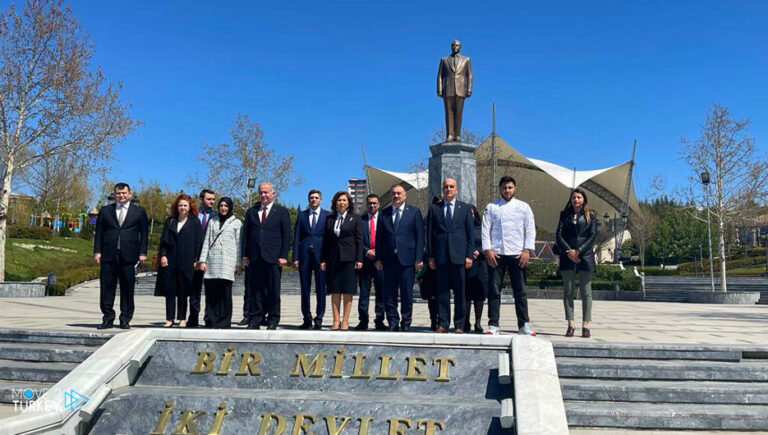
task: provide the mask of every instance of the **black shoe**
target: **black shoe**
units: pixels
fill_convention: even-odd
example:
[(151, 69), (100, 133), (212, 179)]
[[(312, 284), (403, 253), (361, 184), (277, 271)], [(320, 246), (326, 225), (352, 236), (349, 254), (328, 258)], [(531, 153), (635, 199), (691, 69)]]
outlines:
[(410, 326), (403, 326), (400, 328), (400, 332), (409, 332), (410, 330)]
[(474, 328), (474, 332), (479, 334), (483, 334), (484, 333), (484, 329), (478, 324), (476, 324)]
[(260, 325), (249, 325), (248, 324), (247, 329), (258, 330), (260, 329)]
[(278, 325), (267, 325), (266, 329), (269, 330), (276, 330), (277, 326)]
[(312, 322), (309, 320), (305, 320), (298, 328), (303, 330), (307, 330), (312, 328)]
[(465, 333), (469, 333), (471, 330), (471, 328), (468, 323), (467, 325), (465, 325), (462, 329), (463, 332)]
[(438, 324), (437, 320), (432, 320), (431, 322), (430, 329), (431, 331), (436, 332), (436, 331), (438, 328)]
[(361, 322), (353, 328), (356, 331), (367, 331), (368, 329), (368, 323), (366, 322)]
[(98, 330), (102, 330), (109, 329), (113, 328), (114, 326), (113, 322), (111, 322), (103, 321), (97, 328)]
[(316, 330), (321, 330), (322, 328), (322, 318), (317, 318), (314, 320), (314, 324), (313, 329)]
[(263, 326), (268, 326), (268, 320), (265, 315), (265, 317), (262, 320), (260, 325)]
[(386, 325), (385, 325), (383, 321), (375, 321), (375, 330), (378, 331), (385, 331), (388, 329)]
[(128, 322), (120, 322), (120, 329), (126, 329), (124, 330), (131, 329), (131, 328)]
[(244, 317), (238, 324), (240, 326), (246, 326), (250, 323), (249, 322), (248, 318)]
[(397, 332), (399, 331), (399, 327), (395, 325), (390, 325), (387, 329), (388, 332)]

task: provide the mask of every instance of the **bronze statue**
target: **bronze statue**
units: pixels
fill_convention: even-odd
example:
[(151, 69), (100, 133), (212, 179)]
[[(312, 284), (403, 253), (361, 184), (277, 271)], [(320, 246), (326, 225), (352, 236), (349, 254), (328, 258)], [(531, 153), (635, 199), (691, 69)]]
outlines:
[(452, 55), (441, 58), (437, 75), (437, 95), (443, 98), (445, 113), (447, 141), (460, 141), (462, 118), (464, 99), (470, 97), (472, 93), (472, 75), (470, 58), (459, 54), (461, 47), (461, 41), (455, 40), (451, 43)]

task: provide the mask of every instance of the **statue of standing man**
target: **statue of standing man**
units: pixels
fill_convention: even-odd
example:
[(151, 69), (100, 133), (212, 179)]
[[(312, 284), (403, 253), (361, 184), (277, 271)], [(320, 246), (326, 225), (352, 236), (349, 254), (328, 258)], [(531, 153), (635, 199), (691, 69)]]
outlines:
[(473, 80), (471, 68), (470, 58), (459, 54), (461, 47), (461, 41), (455, 40), (451, 43), (452, 55), (441, 58), (437, 75), (437, 95), (443, 98), (445, 113), (447, 141), (460, 141), (463, 108), (465, 98), (471, 97)]

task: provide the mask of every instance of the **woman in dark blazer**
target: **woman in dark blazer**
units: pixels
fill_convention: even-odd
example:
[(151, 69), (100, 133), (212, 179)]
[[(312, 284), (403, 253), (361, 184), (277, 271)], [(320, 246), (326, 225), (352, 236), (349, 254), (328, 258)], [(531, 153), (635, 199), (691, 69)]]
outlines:
[(179, 319), (179, 327), (186, 327), (187, 298), (194, 293), (194, 271), (202, 246), (203, 239), (202, 226), (197, 216), (197, 212), (193, 198), (185, 194), (181, 194), (175, 199), (170, 208), (171, 215), (165, 222), (158, 249), (158, 255), (160, 263), (155, 290), (155, 296), (165, 296), (166, 302), (166, 321), (163, 327), (172, 327), (175, 319)]
[[(326, 220), (321, 253), (321, 269), (326, 271), (327, 288), (332, 297), (333, 321), (332, 330), (348, 330), (349, 320), (353, 296), (357, 289), (357, 280), (356, 271), (362, 268), (363, 254), (362, 231), (360, 218), (350, 210), (352, 203), (351, 195), (345, 191), (339, 191), (334, 196), (332, 202), (332, 213)], [(340, 307), (342, 296), (344, 301), (343, 318), (340, 322)]]
[(482, 251), (482, 239), (481, 234), (482, 218), (477, 209), (474, 205), (470, 205), (471, 214), (473, 221), (475, 236), (475, 245), (473, 251), (473, 263), (471, 268), (466, 271), (466, 313), (464, 331), (469, 333), (470, 329), (470, 321), (471, 305), (474, 304), (474, 312), (475, 316), (474, 331), (477, 333), (483, 333), (484, 331), (481, 325), (481, 320), (484, 306), (484, 302), (488, 295), (488, 275), (487, 262)]
[(559, 269), (563, 278), (564, 288), (563, 296), (566, 318), (568, 325), (565, 337), (573, 337), (575, 328), (574, 317), (574, 300), (576, 292), (576, 276), (578, 272), (578, 286), (582, 301), (582, 337), (589, 338), (591, 334), (589, 326), (591, 319), (592, 298), (591, 291), (591, 281), (592, 275), (596, 268), (593, 246), (597, 232), (598, 220), (595, 213), (589, 208), (587, 195), (580, 189), (573, 189), (568, 205), (561, 213), (556, 233), (556, 242), (560, 252), (559, 257)]

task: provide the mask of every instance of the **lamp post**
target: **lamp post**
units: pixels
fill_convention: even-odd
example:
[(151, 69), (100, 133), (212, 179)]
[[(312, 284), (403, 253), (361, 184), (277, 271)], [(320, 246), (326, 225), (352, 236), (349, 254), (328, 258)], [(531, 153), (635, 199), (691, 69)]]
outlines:
[(247, 201), (245, 205), (246, 209), (251, 206), (252, 198), (252, 192), (255, 187), (256, 187), (256, 179), (254, 178), (248, 178), (247, 181), (247, 186), (248, 190), (247, 197)]
[(713, 257), (712, 253), (711, 232), (711, 220), (709, 202), (709, 193), (710, 175), (707, 171), (700, 173), (700, 178), (701, 182), (704, 187), (704, 191), (705, 195), (707, 210), (707, 222), (709, 253), (710, 272), (711, 282), (711, 288), (712, 292), (715, 292), (714, 275)]

